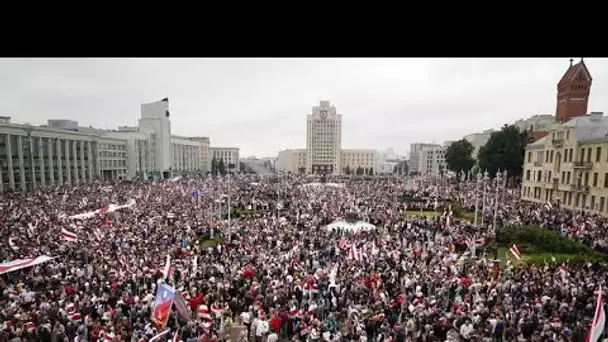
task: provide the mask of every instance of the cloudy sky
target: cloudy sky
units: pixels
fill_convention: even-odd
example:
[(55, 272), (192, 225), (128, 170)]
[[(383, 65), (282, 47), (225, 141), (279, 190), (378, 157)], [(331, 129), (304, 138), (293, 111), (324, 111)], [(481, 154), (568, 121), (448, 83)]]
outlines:
[[(304, 147), (305, 143), (306, 115), (321, 100), (330, 100), (343, 116), (343, 148), (392, 148), (405, 155), (411, 142), (439, 142), (458, 139), (467, 134), (481, 131), (536, 114), (555, 112), (556, 83), (569, 65), (568, 58), (555, 59), (0, 59), (0, 114), (12, 117), (13, 122), (40, 125), (50, 118), (77, 120), (81, 126), (112, 128), (123, 125), (136, 125), (140, 112), (140, 104), (169, 97), (173, 134), (209, 136), (213, 146), (240, 146), (242, 156), (275, 156), (280, 149)], [(594, 78), (589, 111), (608, 111), (608, 59), (589, 59), (584, 60)]]

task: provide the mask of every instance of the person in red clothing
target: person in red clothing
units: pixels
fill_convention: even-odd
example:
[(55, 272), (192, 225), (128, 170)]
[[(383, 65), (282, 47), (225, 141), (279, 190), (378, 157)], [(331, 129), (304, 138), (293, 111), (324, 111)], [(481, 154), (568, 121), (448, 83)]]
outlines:
[(191, 309), (195, 314), (196, 316), (198, 308), (204, 301), (204, 294), (199, 292), (197, 295), (192, 297), (189, 301), (189, 305)]
[(269, 324), (270, 326), (270, 330), (273, 332), (279, 333), (281, 330), (282, 324), (282, 320), (278, 312), (275, 312), (273, 316), (270, 320)]

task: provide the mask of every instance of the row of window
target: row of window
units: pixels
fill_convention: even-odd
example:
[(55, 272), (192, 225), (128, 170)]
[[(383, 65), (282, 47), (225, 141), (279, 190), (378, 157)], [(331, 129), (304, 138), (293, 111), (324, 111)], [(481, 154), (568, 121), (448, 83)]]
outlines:
[[(585, 194), (568, 192), (563, 192), (561, 198), (559, 200), (562, 205), (570, 206), (574, 209), (592, 210), (603, 213), (608, 212), (608, 203), (605, 196), (601, 196), (589, 195)], [(533, 188), (529, 187), (524, 187), (523, 196), (524, 198), (540, 200), (545, 202), (554, 200), (553, 195), (554, 193), (552, 189), (544, 189), (537, 187)]]
[[(588, 148), (581, 148), (579, 151), (579, 156), (578, 161), (583, 162), (593, 162), (591, 161), (599, 162), (601, 161), (602, 153), (603, 152), (601, 147), (596, 147), (595, 150), (590, 147)], [(554, 163), (554, 150), (546, 151), (538, 151), (536, 162), (541, 163)], [(574, 149), (564, 149), (563, 162), (572, 162), (574, 157), (573, 156)], [(530, 163), (532, 162), (532, 153), (530, 150), (527, 155), (527, 162)], [(608, 152), (606, 160), (608, 163)]]
[[(595, 172), (592, 174), (589, 172), (580, 172), (573, 177), (573, 173), (570, 171), (562, 171), (559, 180), (561, 184), (578, 184), (587, 186), (596, 187), (596, 188), (601, 184), (601, 180), (599, 178), (599, 173)], [(545, 174), (546, 178), (543, 177), (543, 171), (539, 170), (535, 170), (533, 182), (543, 182), (550, 183), (554, 180), (552, 179), (553, 174), (550, 170)], [(603, 188), (608, 188), (608, 173), (605, 173), (604, 178), (603, 184)], [(529, 181), (531, 180), (531, 170), (526, 170), (526, 180)]]

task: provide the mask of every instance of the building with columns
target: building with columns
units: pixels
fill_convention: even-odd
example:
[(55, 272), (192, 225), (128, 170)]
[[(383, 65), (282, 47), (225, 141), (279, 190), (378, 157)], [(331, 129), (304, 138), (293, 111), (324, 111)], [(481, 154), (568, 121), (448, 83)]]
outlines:
[(22, 190), (33, 189), (41, 186), (72, 185), (84, 184), (97, 179), (117, 179), (126, 173), (126, 157), (124, 153), (125, 141), (88, 134), (45, 127), (39, 127), (26, 124), (13, 124), (8, 120), (0, 122), (0, 190)]
[(172, 135), (169, 118), (168, 98), (157, 102), (141, 105), (141, 118), (136, 127), (120, 127), (115, 130), (100, 130), (90, 127), (79, 127), (77, 121), (69, 120), (48, 120), (47, 125), (41, 126), (11, 123), (11, 117), (0, 117), (0, 192), (9, 190), (20, 191), (32, 190), (38, 187), (85, 184), (96, 180), (109, 181), (137, 178), (144, 179), (153, 178), (167, 178), (188, 172), (208, 172), (212, 153), (218, 157), (224, 158), (227, 165), (234, 165), (232, 172), (239, 172), (239, 161), (238, 148), (216, 148), (211, 152), (209, 137), (185, 137)]

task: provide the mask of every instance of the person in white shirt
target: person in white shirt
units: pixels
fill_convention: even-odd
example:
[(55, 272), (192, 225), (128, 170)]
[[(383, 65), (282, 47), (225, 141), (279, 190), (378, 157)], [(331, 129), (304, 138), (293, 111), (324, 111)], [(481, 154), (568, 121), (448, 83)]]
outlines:
[(269, 330), (269, 325), (267, 321), (262, 317), (256, 319), (255, 326), (255, 336), (256, 342), (262, 342), (263, 338), (265, 335)]
[(278, 334), (275, 332), (271, 332), (268, 336), (266, 342), (278, 342), (279, 338)]
[(460, 333), (463, 340), (465, 341), (469, 341), (474, 330), (473, 326), (470, 320), (467, 319), (465, 323), (461, 325), (460, 329)]
[(251, 313), (247, 311), (245, 311), (240, 314), (240, 319), (242, 324), (246, 326), (247, 330), (247, 337), (248, 339), (251, 333)]

